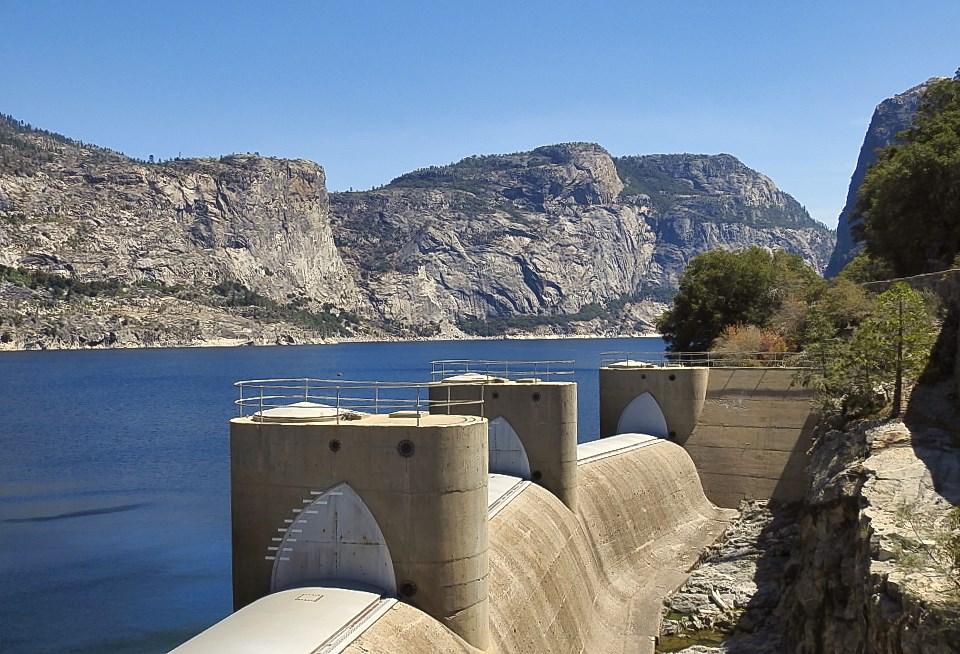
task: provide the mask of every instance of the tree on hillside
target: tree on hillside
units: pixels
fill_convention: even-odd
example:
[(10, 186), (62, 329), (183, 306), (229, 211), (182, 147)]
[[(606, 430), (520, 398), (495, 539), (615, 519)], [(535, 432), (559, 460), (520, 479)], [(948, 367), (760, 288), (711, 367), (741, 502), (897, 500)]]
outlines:
[(859, 190), (859, 200), (855, 212), (863, 221), (855, 227), (854, 237), (865, 242), (868, 253), (889, 262), (897, 276), (911, 275), (946, 268), (960, 250), (960, 70), (956, 78), (933, 83), (926, 91), (911, 128), (897, 135), (898, 143), (883, 150), (877, 162), (869, 169)]
[(841, 398), (843, 414), (850, 417), (867, 414), (880, 408), (885, 400), (885, 392), (893, 391), (893, 416), (899, 415), (903, 386), (917, 380), (927, 364), (937, 333), (934, 321), (921, 295), (901, 281), (876, 297), (873, 312), (862, 320), (849, 337), (845, 338), (829, 330), (822, 334), (823, 338), (807, 347), (811, 360), (818, 363), (820, 370), (811, 370), (803, 381), (813, 383), (827, 397)]
[(715, 249), (693, 258), (679, 280), (679, 289), (672, 309), (664, 313), (656, 324), (671, 352), (703, 351), (730, 326), (743, 325), (767, 327), (775, 313), (792, 299), (803, 295), (814, 285), (822, 283), (816, 272), (806, 264), (799, 255), (778, 251), (772, 253), (757, 247), (738, 252)]
[(886, 260), (875, 257), (861, 250), (840, 272), (838, 277), (845, 279), (857, 284), (890, 279), (895, 276), (892, 269)]

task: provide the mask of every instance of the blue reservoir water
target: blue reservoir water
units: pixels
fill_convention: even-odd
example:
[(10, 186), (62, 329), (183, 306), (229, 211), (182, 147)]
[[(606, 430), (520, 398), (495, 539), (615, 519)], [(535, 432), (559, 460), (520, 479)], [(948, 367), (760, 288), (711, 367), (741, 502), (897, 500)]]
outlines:
[(598, 368), (601, 351), (663, 351), (661, 339), (615, 339), (369, 343), (292, 347), (0, 353), (0, 653), (165, 652), (231, 612), (228, 420), (235, 415), (233, 381), (252, 378), (303, 377), (393, 381), (429, 381), (431, 359), (575, 360), (581, 442), (598, 436)]

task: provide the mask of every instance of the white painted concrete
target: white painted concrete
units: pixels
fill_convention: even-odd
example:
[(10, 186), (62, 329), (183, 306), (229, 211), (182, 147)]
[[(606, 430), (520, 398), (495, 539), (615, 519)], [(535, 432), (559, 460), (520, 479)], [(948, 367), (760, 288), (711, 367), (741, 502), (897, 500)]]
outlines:
[(335, 579), (355, 582), (381, 589), (387, 594), (395, 595), (397, 591), (393, 562), (382, 532), (375, 518), (358, 494), (346, 482), (328, 489), (297, 513), (276, 549), (271, 582), (271, 592), (325, 579)]
[(645, 392), (631, 401), (623, 411), (620, 417), (617, 430), (617, 434), (632, 433), (647, 434), (663, 438), (667, 437), (669, 432), (664, 414), (657, 401), (649, 392)]
[(625, 452), (630, 450), (655, 444), (664, 440), (660, 438), (646, 434), (628, 433), (601, 439), (585, 443), (579, 444), (577, 448), (577, 459), (578, 465)]
[(384, 599), (376, 592), (338, 588), (304, 587), (279, 592), (264, 597), (238, 611), (175, 649), (171, 654), (209, 654), (215, 652), (228, 652), (232, 654), (336, 654), (344, 649), (397, 601)]
[(489, 437), (488, 441), (489, 461), (489, 472), (503, 474), (528, 480), (531, 478), (531, 469), (526, 451), (518, 435), (509, 422), (502, 416), (489, 421)]
[(528, 486), (530, 482), (521, 479), (517, 477), (500, 474), (491, 473), (489, 476), (488, 491), (488, 519), (493, 517), (509, 503), (514, 498)]

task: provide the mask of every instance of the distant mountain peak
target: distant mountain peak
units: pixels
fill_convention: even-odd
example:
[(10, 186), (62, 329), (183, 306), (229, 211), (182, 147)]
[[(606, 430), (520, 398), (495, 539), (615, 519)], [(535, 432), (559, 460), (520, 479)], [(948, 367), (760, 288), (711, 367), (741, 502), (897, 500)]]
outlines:
[(858, 191), (868, 169), (877, 159), (877, 154), (879, 150), (894, 143), (896, 135), (910, 127), (924, 93), (929, 86), (946, 78), (941, 76), (937, 76), (880, 102), (875, 109), (865, 135), (856, 166), (849, 185), (846, 202), (838, 218), (836, 245), (824, 275), (829, 277), (836, 276), (863, 247), (853, 241), (851, 229), (852, 225), (852, 215), (858, 199)]

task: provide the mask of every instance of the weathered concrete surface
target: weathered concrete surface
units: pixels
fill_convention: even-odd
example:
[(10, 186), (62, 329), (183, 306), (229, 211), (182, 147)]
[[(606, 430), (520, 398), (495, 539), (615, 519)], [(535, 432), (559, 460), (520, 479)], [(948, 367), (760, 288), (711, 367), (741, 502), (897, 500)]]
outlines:
[(766, 499), (793, 501), (802, 499), (808, 487), (807, 467), (816, 417), (811, 411), (812, 391), (794, 382), (795, 368), (711, 368), (704, 406), (697, 426), (684, 445), (697, 466), (707, 497), (718, 506), (735, 507), (744, 499)]
[(497, 652), (493, 647), (483, 650), (473, 647), (434, 619), (413, 606), (399, 601), (372, 626), (364, 631), (353, 643), (343, 650), (347, 654), (374, 654), (399, 653), (408, 654), (477, 654)]
[(677, 367), (623, 368), (605, 367), (600, 369), (601, 399), (601, 438), (616, 434), (620, 416), (633, 399), (648, 393), (657, 401), (666, 421), (670, 439), (680, 443), (690, 454), (699, 472), (707, 497), (718, 506), (733, 508), (746, 499), (800, 500), (806, 491), (808, 483), (806, 468), (816, 417), (811, 413), (812, 390), (793, 382), (797, 370), (792, 368), (681, 368)]
[[(470, 384), (441, 383), (431, 387), (430, 396), (432, 402), (461, 401), (450, 410), (455, 413), (483, 415), (491, 422), (500, 416), (510, 423), (524, 447), (530, 464), (533, 481), (551, 492), (573, 511), (577, 510), (577, 388), (574, 382), (552, 382), (522, 383), (507, 381), (502, 383)], [(477, 399), (478, 391), (483, 393), (483, 404), (467, 404), (463, 402)], [(447, 409), (441, 406), (436, 410), (443, 411)]]
[[(718, 509), (707, 502), (691, 459), (678, 445), (663, 441), (583, 464), (580, 469), (580, 512), (576, 516), (553, 495), (532, 484), (498, 512), (489, 525), (490, 561), (489, 585), (491, 645), (487, 651), (503, 653), (582, 652), (653, 652), (662, 598), (681, 583), (703, 547), (717, 538), (733, 512)], [(396, 608), (361, 635), (346, 651), (355, 654), (378, 651), (435, 652), (473, 652), (449, 631), (444, 639), (434, 626)]]
[[(245, 417), (231, 420), (231, 466), (234, 600), (237, 609), (269, 593), (273, 563), (264, 557), (273, 537), (310, 495), (345, 481), (361, 497), (379, 525), (388, 547), (403, 599), (436, 618), (480, 649), (488, 645), (487, 624), (487, 424), (483, 417), (432, 415), (415, 419), (372, 415), (353, 421), (302, 423), (261, 423)], [(401, 454), (401, 443), (410, 442), (410, 455)]]

